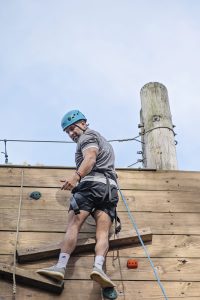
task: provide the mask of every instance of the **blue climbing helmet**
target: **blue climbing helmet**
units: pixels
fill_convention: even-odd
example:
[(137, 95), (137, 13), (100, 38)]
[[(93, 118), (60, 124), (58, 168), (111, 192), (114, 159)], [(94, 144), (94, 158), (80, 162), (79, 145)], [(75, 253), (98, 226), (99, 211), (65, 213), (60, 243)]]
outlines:
[(61, 128), (62, 126), (63, 131), (69, 126), (70, 126), (75, 123), (79, 121), (83, 120), (87, 121), (86, 117), (78, 110), (73, 110), (68, 112), (63, 116), (63, 117), (61, 121)]

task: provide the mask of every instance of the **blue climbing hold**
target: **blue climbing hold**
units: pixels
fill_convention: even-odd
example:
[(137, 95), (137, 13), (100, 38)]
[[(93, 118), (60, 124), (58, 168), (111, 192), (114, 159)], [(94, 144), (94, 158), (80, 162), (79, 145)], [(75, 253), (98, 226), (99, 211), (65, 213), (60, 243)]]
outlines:
[(41, 195), (41, 193), (37, 191), (33, 191), (30, 195), (30, 198), (35, 199), (33, 200), (37, 200), (40, 199)]
[(104, 297), (107, 299), (117, 299), (117, 294), (116, 290), (112, 287), (106, 287), (108, 288), (103, 288), (102, 290), (103, 294), (103, 298)]

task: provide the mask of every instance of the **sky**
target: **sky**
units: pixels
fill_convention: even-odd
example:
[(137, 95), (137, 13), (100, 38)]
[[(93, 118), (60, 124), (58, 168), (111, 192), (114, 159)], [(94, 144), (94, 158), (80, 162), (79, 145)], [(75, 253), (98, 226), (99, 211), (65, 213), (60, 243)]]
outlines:
[[(200, 171), (200, 141), (197, 130), (200, 126), (200, 95), (199, 91), (200, 75), (200, 1), (196, 0), (121, 0), (72, 0), (28, 0), (6, 1), (0, 0), (0, 139), (50, 140), (71, 141), (61, 129), (60, 122), (64, 114), (71, 109), (78, 109), (86, 115), (91, 128), (97, 130), (108, 139), (124, 139), (138, 136), (139, 130), (141, 101), (140, 90), (147, 82), (159, 82), (165, 85), (168, 91), (173, 124), (175, 124), (176, 139), (178, 143), (176, 147), (179, 170)], [(51, 166), (74, 166), (75, 144), (31, 143), (7, 142), (8, 163), (17, 164), (27, 163), (31, 165), (41, 164)], [(116, 167), (126, 167), (142, 157), (136, 152), (141, 150), (141, 144), (134, 141), (121, 143), (117, 142), (112, 143), (116, 158)], [(4, 154), (0, 153), (0, 165), (5, 163)], [(0, 151), (4, 153), (4, 142), (0, 141)], [(140, 163), (133, 167), (141, 167)]]

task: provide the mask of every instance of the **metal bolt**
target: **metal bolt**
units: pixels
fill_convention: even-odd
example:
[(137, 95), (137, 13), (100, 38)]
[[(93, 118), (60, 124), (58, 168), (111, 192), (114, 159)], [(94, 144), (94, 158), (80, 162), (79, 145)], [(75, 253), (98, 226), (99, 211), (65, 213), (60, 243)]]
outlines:
[(154, 115), (152, 119), (154, 123), (155, 122), (159, 122), (161, 117), (160, 115)]
[(137, 151), (137, 154), (143, 154), (143, 151)]

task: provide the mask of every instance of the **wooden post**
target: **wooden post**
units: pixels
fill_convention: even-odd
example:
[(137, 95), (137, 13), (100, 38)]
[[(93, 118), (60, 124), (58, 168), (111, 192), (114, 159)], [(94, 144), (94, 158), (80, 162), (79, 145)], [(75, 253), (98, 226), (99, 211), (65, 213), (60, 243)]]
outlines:
[(144, 134), (142, 139), (145, 144), (143, 147), (144, 168), (151, 168), (167, 170), (177, 170), (178, 168), (174, 136), (174, 132), (172, 122), (167, 90), (165, 86), (161, 84), (156, 82), (152, 82), (147, 84), (143, 86), (140, 93), (141, 97), (141, 102), (142, 108), (140, 116), (141, 122), (140, 126), (142, 129), (140, 134)]

